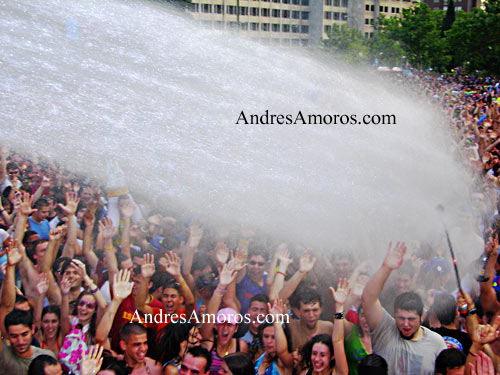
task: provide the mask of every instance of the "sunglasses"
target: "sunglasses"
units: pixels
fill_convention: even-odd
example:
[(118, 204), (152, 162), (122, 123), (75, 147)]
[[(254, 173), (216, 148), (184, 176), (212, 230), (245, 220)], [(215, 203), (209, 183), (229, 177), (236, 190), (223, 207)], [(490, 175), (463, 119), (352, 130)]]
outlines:
[(260, 267), (264, 266), (265, 264), (265, 262), (250, 261), (249, 264), (249, 265), (253, 266), (258, 265)]
[(13, 175), (18, 174), (18, 171), (9, 171), (7, 172), (9, 175)]
[(95, 307), (95, 303), (90, 302), (86, 302), (82, 300), (78, 303), (79, 308), (80, 307), (86, 306), (89, 309), (93, 309)]

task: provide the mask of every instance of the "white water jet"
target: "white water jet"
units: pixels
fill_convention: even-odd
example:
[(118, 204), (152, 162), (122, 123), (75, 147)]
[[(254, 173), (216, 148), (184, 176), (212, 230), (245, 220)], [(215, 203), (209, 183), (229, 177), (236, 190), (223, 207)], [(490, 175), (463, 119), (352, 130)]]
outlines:
[[(314, 56), (310, 50), (272, 49), (234, 35), (201, 28), (166, 7), (141, 1), (93, 1), (47, 0), (19, 1), (1, 0), (0, 5), (0, 84), (2, 140), (17, 149), (44, 155), (91, 175), (102, 176), (106, 160), (117, 160), (124, 169), (133, 190), (145, 192), (152, 197), (165, 196), (213, 221), (246, 222), (271, 233), (315, 246), (363, 251), (368, 244), (385, 251), (385, 244), (390, 238), (428, 240), (443, 233), (443, 226), (435, 208), (438, 203), (447, 206), (447, 223), (457, 219), (457, 207), (469, 204), (471, 180), (451, 156), (449, 134), (431, 107), (404, 96), (400, 90), (365, 72), (352, 70)], [(299, 110), (307, 114), (396, 114), (397, 125), (235, 125), (242, 109), (247, 114), (278, 113), (295, 115)], [(481, 249), (458, 249), (457, 253), (470, 252), (479, 254)]]

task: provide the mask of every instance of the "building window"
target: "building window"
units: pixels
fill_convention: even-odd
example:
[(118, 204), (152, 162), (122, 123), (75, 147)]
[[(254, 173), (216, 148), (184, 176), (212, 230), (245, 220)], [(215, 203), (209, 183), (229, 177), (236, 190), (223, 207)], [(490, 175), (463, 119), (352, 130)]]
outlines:
[(400, 12), (400, 8), (396, 8), (396, 13), (399, 14)]
[(248, 23), (244, 22), (246, 23), (240, 23), (240, 26), (242, 30), (248, 30), (248, 25), (249, 27)]
[(324, 18), (328, 20), (331, 20), (332, 18), (332, 13), (330, 12), (324, 12)]
[(327, 26), (326, 25), (324, 29), (326, 34), (327, 33), (330, 31), (331, 31), (332, 27), (333, 26), (327, 25)]
[(272, 12), (272, 17), (279, 18), (280, 16), (280, 10), (278, 9), (273, 9)]
[(300, 4), (300, 0), (292, 0), (292, 4), (295, 5), (299, 5)]
[(282, 3), (285, 4), (289, 4), (290, 2), (290, 0), (282, 0)]
[(305, 11), (302, 12), (302, 17), (300, 17), (304, 20), (310, 19), (309, 18), (309, 12)]
[(383, 12), (383, 6), (379, 6), (379, 12)]
[(250, 9), (250, 15), (253, 16), (259, 16), (259, 8), (253, 8), (255, 7), (251, 8)]
[(370, 9), (370, 5), (369, 4), (365, 4), (365, 11), (369, 11)]
[(265, 23), (261, 24), (261, 30), (264, 31), (269, 32), (270, 30), (270, 24), (268, 23)]
[(280, 24), (272, 24), (272, 31), (275, 32), (280, 32)]
[(199, 4), (191, 4), (191, 8), (193, 12), (199, 12)]
[(261, 8), (261, 16), (264, 17), (269, 17), (270, 15), (270, 9), (266, 8)]
[(301, 5), (308, 6), (309, 4), (309, 0), (302, 0), (301, 3)]
[(370, 25), (374, 25), (374, 19), (370, 19)]
[(332, 0), (325, 0), (325, 5), (327, 6), (331, 6), (332, 4)]
[(254, 31), (258, 31), (259, 29), (259, 24), (257, 23), (250, 23), (250, 29)]
[(249, 8), (247, 7), (240, 7), (240, 15), (248, 16), (249, 12)]
[(273, 0), (273, 3), (280, 3), (280, 0)]
[(212, 5), (210, 4), (203, 4), (202, 8), (202, 12), (205, 13), (211, 13), (212, 11)]
[(347, 21), (348, 19), (348, 14), (346, 13), (341, 13), (341, 17), (342, 21)]
[(373, 38), (374, 34), (374, 32), (370, 32), (370, 38)]
[(369, 25), (369, 19), (365, 19), (365, 24), (368, 25)]
[(385, 6), (384, 8), (384, 12), (387, 13), (388, 13), (388, 6)]
[(290, 18), (290, 11), (288, 10), (282, 10), (281, 12), (282, 18)]
[(340, 0), (333, 0), (333, 5), (337, 7), (341, 6), (340, 5)]
[(291, 29), (292, 31), (292, 33), (299, 33), (299, 25), (295, 24), (293, 24)]
[(236, 14), (236, 7), (234, 6), (227, 6), (227, 14)]
[(371, 4), (370, 9), (373, 13), (375, 10), (375, 9), (374, 5), (372, 5)]
[(292, 11), (292, 18), (295, 19), (300, 19), (300, 12), (298, 11)]
[(282, 32), (290, 32), (290, 25), (288, 24), (283, 24), (282, 27)]
[(334, 12), (333, 15), (333, 20), (339, 20), (340, 18), (340, 13), (338, 12)]
[(301, 28), (301, 33), (303, 33), (307, 34), (309, 32), (308, 27), (308, 25), (302, 25)]
[(342, 0), (342, 7), (347, 8), (348, 6), (348, 0)]
[(222, 5), (215, 5), (215, 13), (220, 14), (222, 13)]

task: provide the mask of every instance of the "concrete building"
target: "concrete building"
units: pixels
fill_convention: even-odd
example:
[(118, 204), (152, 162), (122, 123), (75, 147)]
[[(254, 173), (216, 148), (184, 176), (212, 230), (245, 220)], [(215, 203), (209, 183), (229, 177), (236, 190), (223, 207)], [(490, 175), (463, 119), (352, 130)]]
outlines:
[(245, 35), (258, 39), (264, 42), (282, 45), (319, 45), (322, 39), (327, 38), (327, 33), (334, 24), (346, 24), (361, 31), (366, 38), (374, 35), (374, 24), (380, 13), (388, 17), (400, 14), (402, 8), (406, 8), (416, 4), (419, 0), (186, 0), (189, 11), (195, 19), (209, 26), (222, 29), (235, 28)]
[[(455, 11), (462, 10), (466, 12), (471, 12), (473, 8), (481, 6), (481, 0), (454, 0)], [(446, 10), (448, 6), (449, 0), (424, 0), (429, 7), (434, 10)]]

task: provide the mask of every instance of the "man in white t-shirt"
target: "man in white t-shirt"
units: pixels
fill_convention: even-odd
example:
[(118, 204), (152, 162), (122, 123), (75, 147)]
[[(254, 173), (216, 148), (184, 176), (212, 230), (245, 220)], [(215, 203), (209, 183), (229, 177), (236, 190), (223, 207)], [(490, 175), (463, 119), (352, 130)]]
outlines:
[(389, 365), (389, 375), (434, 375), (435, 358), (447, 347), (442, 337), (436, 333), (426, 328), (421, 326), (423, 311), (423, 302), (419, 295), (413, 292), (403, 293), (396, 297), (394, 304), (394, 318), (382, 307), (378, 298), (386, 281), (393, 270), (400, 268), (403, 263), (406, 250), (405, 244), (398, 242), (394, 247), (390, 244), (382, 266), (372, 275), (365, 288), (362, 295), (362, 302), (368, 324), (371, 332), (373, 352), (383, 357)]

